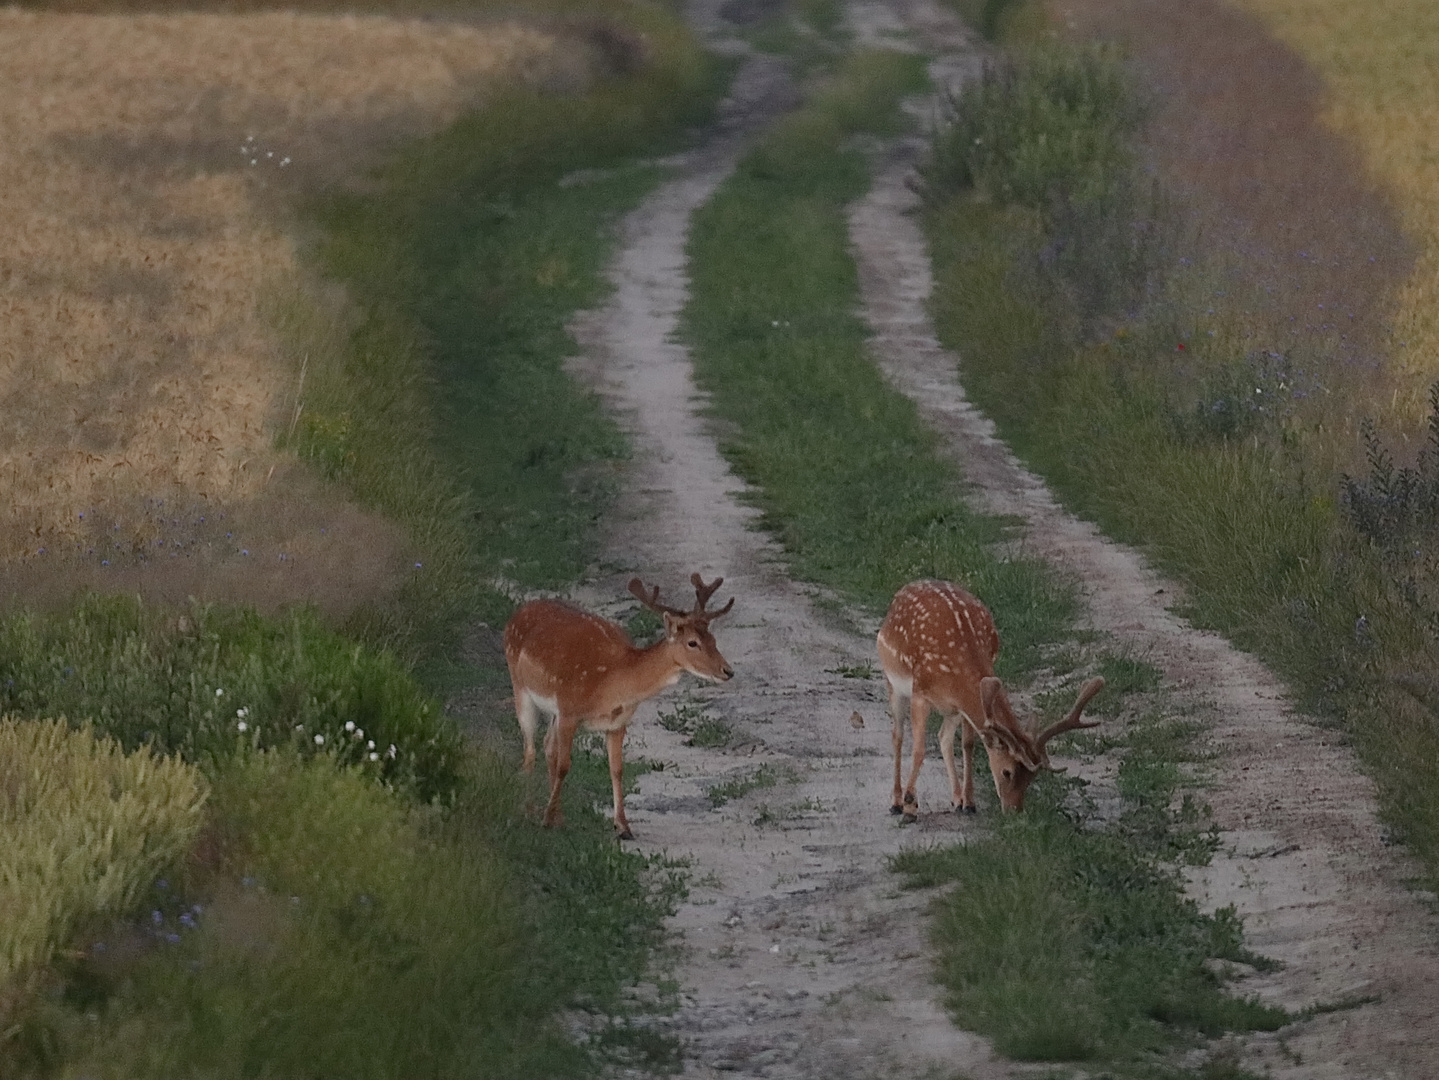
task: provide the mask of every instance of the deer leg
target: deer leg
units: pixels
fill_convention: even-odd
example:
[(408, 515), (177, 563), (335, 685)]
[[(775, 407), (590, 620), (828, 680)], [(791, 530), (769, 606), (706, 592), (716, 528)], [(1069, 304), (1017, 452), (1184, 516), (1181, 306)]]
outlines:
[(965, 715), (962, 726), (963, 784), (956, 808), (965, 813), (976, 813), (973, 790), (973, 749), (977, 731)]
[(886, 678), (890, 699), (890, 708), (892, 720), (892, 739), (894, 762), (894, 772), (891, 813), (896, 815), (903, 814), (902, 797), (902, 753), (903, 733), (901, 703), (902, 698)]
[(945, 716), (939, 736), (940, 749), (952, 790), (952, 807), (957, 810), (963, 805), (963, 797), (956, 770), (954, 759), (954, 742), (956, 730), (963, 722), (963, 713), (958, 712)]
[(535, 739), (538, 723), (538, 707), (529, 694), (515, 685), (514, 690), (514, 699), (517, 716), (524, 743), (523, 766), (524, 772), (532, 772), (535, 760)]
[(623, 803), (623, 762), (622, 755), (623, 743), (627, 729), (622, 727), (606, 732), (606, 742), (614, 805), (614, 824), (619, 840), (633, 840), (633, 835), (628, 825)]
[(578, 721), (558, 714), (551, 722), (546, 741), (546, 753), (551, 791), (543, 822), (546, 827), (554, 827), (564, 823), (560, 795), (563, 782), (570, 770), (572, 745), (578, 726)]
[(909, 779), (904, 791), (904, 816), (913, 821), (917, 810), (916, 786), (925, 752), (926, 734), (926, 725), (930, 708), (930, 702), (919, 693), (915, 692), (911, 694), (910, 707), (910, 716), (912, 739), (912, 763)]

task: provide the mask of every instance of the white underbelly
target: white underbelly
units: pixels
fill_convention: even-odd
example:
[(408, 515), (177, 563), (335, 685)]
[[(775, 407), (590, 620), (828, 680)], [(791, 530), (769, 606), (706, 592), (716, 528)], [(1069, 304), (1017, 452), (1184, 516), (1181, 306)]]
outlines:
[(894, 692), (903, 697), (908, 697), (912, 695), (913, 685), (913, 678), (899, 675), (894, 673), (886, 672), (886, 676)]
[(558, 708), (557, 699), (552, 697), (547, 698), (534, 693), (532, 691), (527, 693), (530, 701), (541, 711), (547, 715), (552, 716), (558, 715)]

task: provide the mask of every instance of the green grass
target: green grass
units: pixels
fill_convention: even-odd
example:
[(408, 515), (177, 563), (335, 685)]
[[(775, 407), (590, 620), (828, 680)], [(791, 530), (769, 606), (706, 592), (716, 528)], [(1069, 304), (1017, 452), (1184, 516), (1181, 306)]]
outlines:
[(596, 1058), (571, 1040), (556, 1014), (556, 1003), (569, 1001), (622, 1013), (617, 987), (639, 977), (674, 888), (662, 883), (652, 892), (630, 857), (601, 840), (599, 817), (584, 814), (556, 843), (520, 810), (520, 792), (511, 770), (478, 761), (453, 813), (431, 813), (355, 774), (273, 751), (238, 759), (216, 779), (204, 859), (150, 894), (155, 913), (140, 929), (118, 925), (100, 933), (72, 972), (63, 1004), (44, 1002), (38, 1009), (68, 1053), (61, 1074), (119, 1078), (168, 1075), (247, 1076), (591, 1076)]
[(146, 745), (213, 770), (242, 747), (290, 746), (370, 773), (378, 781), (400, 787), (421, 801), (450, 798), (458, 781), (462, 749), (457, 731), (394, 656), (354, 644), (302, 609), (271, 620), (244, 609), (194, 605), (182, 613), (144, 608), (136, 599), (92, 596), (68, 611), (47, 617), (15, 615), (0, 619), (0, 712), (82, 718), (129, 750)]
[[(683, 323), (699, 377), (723, 426), (725, 454), (751, 485), (765, 526), (782, 542), (792, 573), (835, 589), (845, 599), (878, 613), (903, 582), (926, 575), (962, 580), (993, 609), (1002, 634), (1001, 671), (1010, 678), (1035, 670), (1073, 630), (1073, 594), (1040, 563), (998, 557), (994, 544), (1006, 536), (1002, 524), (973, 513), (959, 495), (959, 481), (906, 399), (887, 386), (868, 357), (847, 233), (846, 205), (866, 191), (869, 165), (848, 136), (862, 130), (894, 130), (903, 60), (866, 58), (874, 68), (865, 79), (841, 70), (801, 113), (777, 126), (695, 219), (690, 248), (693, 297)], [(1133, 723), (1129, 737), (1105, 736), (1123, 755), (1121, 782), (1126, 811), (1108, 828), (1085, 827), (1083, 794), (1051, 774), (1036, 780), (1025, 815), (998, 819), (994, 834), (963, 847), (905, 854), (896, 865), (917, 884), (959, 883), (940, 905), (934, 936), (956, 1021), (994, 1037), (1001, 1052), (1035, 1060), (1094, 1060), (1125, 1075), (1198, 1075), (1157, 1063), (1210, 1034), (1278, 1025), (1284, 1016), (1226, 995), (1203, 962), (1213, 956), (1249, 959), (1232, 912), (1204, 917), (1186, 897), (1175, 863), (1206, 860), (1214, 844), (1206, 813), (1181, 791), (1195, 781), (1183, 764), (1192, 729), (1156, 713)], [(1157, 673), (1142, 661), (1120, 655), (1103, 660), (1114, 712), (1129, 695), (1153, 692)], [(746, 775), (710, 792), (713, 800), (751, 789)], [(797, 810), (763, 807), (756, 823), (774, 824)], [(872, 77), (881, 64), (893, 65), (886, 81)], [(1055, 697), (1073, 700), (1073, 685)]]
[[(603, 755), (580, 752), (566, 792), (566, 829), (542, 831), (534, 809), (543, 785), (488, 752), (463, 752), (455, 726), (394, 659), (347, 641), (303, 613), (268, 621), (247, 612), (196, 608), (178, 617), (114, 599), (90, 602), (71, 618), (9, 620), (4, 626), (7, 708), (94, 715), (96, 731), (192, 757), (215, 788), (184, 870), (157, 884), (158, 863), (141, 859), (140, 877), (120, 852), (98, 872), (108, 887), (129, 882), (114, 904), (98, 899), (56, 932), (81, 949), (80, 959), (54, 961), (23, 984), (0, 1048), (0, 1074), (19, 1077), (168, 1075), (200, 1069), (237, 1077), (311, 1062), (320, 1075), (458, 1075), (472, 1063), (486, 1075), (589, 1075), (604, 1048), (572, 1045), (553, 1018), (559, 1008), (577, 1006), (604, 1014), (612, 1044), (630, 1027), (621, 988), (642, 979), (681, 881), (664, 864), (619, 850), (606, 817), (595, 810), (610, 790)], [(364, 737), (378, 733), (399, 741), (398, 756), (370, 762)], [(135, 924), (137, 909), (159, 913)], [(87, 849), (67, 843), (72, 861)]]
[(882, 611), (899, 585), (921, 576), (963, 580), (992, 606), (1005, 641), (1000, 666), (1010, 677), (1034, 665), (1041, 646), (1061, 632), (1073, 610), (1071, 596), (1032, 561), (1000, 559), (992, 547), (1005, 533), (1000, 523), (971, 512), (959, 495), (959, 477), (945, 461), (908, 400), (887, 386), (866, 353), (867, 331), (856, 312), (857, 283), (847, 240), (846, 205), (868, 187), (867, 160), (845, 140), (856, 132), (897, 130), (897, 99), (923, 86), (919, 60), (891, 53), (861, 54), (815, 91), (806, 109), (779, 124), (694, 219), (690, 242), (692, 299), (683, 316), (683, 333), (692, 348), (698, 381), (711, 396), (713, 413), (726, 424), (722, 450), (752, 488), (765, 525), (786, 549), (791, 574), (829, 586), (871, 611)]
[(1178, 866), (1205, 864), (1214, 849), (1215, 836), (1206, 811), (1181, 792), (1193, 784), (1195, 726), (1151, 708), (1106, 740), (1122, 754), (1118, 785), (1124, 806), (1117, 820), (1097, 830), (1074, 812), (1083, 790), (1050, 775), (1035, 782), (1025, 814), (1000, 818), (991, 834), (961, 846), (907, 850), (893, 861), (911, 887), (951, 886), (936, 903), (931, 935), (939, 952), (938, 975), (952, 1013), (968, 1028), (990, 1036), (1000, 1052), (1020, 1060), (1102, 1062), (1107, 1075), (1126, 1078), (1211, 1075), (1162, 1064), (1179, 1051), (1230, 1031), (1274, 1030), (1290, 1020), (1284, 1012), (1227, 994), (1206, 961), (1217, 958), (1266, 968), (1269, 962), (1244, 948), (1240, 921), (1230, 908), (1205, 916), (1186, 895)]
[[(1195, 332), (1206, 321), (1181, 278), (1156, 275), (1167, 227), (1164, 199), (1130, 199), (1138, 183), (1106, 167), (1113, 191), (1081, 213), (1062, 197), (1038, 208), (992, 185), (985, 198), (959, 173), (933, 174), (926, 223), (937, 280), (932, 307), (941, 340), (960, 355), (967, 394), (996, 421), (1003, 436), (1071, 507), (1117, 538), (1140, 546), (1158, 566), (1185, 582), (1191, 620), (1258, 654), (1291, 684), (1302, 707), (1347, 731), (1380, 790), (1382, 815), (1422, 860), (1429, 880), (1439, 879), (1439, 726), (1427, 676), (1439, 651), (1427, 539), (1398, 551), (1382, 520), (1358, 520), (1400, 477), (1382, 461), (1346, 491), (1359, 529), (1346, 520), (1345, 487), (1325, 463), (1324, 449), (1334, 436), (1312, 423), (1284, 374), (1302, 359), (1245, 357), (1224, 337)], [(1011, 124), (1005, 143), (1023, 144), (1031, 110), (997, 101), (970, 102), (994, 124)], [(1152, 237), (1155, 247), (1108, 259), (1114, 236)], [(1112, 287), (1084, 295), (1072, 283), (1107, 276)], [(1054, 251), (1067, 251), (1071, 269), (1043, 259)], [(1099, 131), (1073, 146), (1107, 147)], [(1096, 170), (1081, 162), (1068, 164), (1083, 180)], [(1082, 190), (1061, 180), (1054, 191)]]
[(756, 790), (771, 788), (777, 785), (783, 777), (782, 772), (770, 765), (764, 764), (749, 772), (710, 787), (707, 791), (711, 804), (716, 808)]
[(575, 349), (564, 325), (575, 310), (597, 303), (607, 290), (601, 274), (613, 244), (613, 224), (658, 180), (658, 170), (634, 165), (635, 157), (674, 148), (690, 126), (703, 120), (717, 99), (724, 71), (705, 57), (677, 19), (662, 8), (627, 2), (598, 16), (628, 41), (643, 34), (649, 59), (635, 70), (596, 76), (592, 88), (577, 94), (507, 88), (443, 133), (409, 147), (358, 191), (327, 196), (310, 207), (320, 232), (315, 254), (322, 273), (344, 283), (357, 309), (349, 338), (310, 363), (304, 411), (291, 442), (366, 503), (403, 522), (425, 555), (398, 608), (355, 630), (403, 648), (409, 656), (434, 655), (461, 621), (478, 613), (500, 623), (510, 608), (497, 579), (527, 587), (561, 587), (582, 570), (594, 545), (594, 524), (627, 446), (594, 397), (563, 370)]

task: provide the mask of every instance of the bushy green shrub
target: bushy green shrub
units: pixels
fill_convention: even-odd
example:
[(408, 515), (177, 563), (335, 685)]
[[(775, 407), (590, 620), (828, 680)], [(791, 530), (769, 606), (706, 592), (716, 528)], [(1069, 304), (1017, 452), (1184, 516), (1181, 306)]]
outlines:
[(47, 963), (84, 922), (127, 914), (156, 878), (185, 854), (200, 827), (206, 787), (197, 770), (179, 760), (156, 756), (145, 748), (126, 754), (117, 743), (56, 719), (28, 721), (0, 717), (0, 987), (22, 970)]
[(52, 618), (17, 614), (0, 620), (0, 710), (26, 716), (63, 715), (90, 720), (98, 731), (130, 749), (145, 745), (209, 767), (228, 759), (241, 747), (293, 745), (305, 753), (323, 751), (339, 762), (362, 767), (424, 800), (447, 796), (455, 785), (460, 755), (459, 733), (394, 657), (354, 643), (323, 626), (315, 614), (298, 609), (278, 618), (266, 618), (246, 609), (194, 605), (179, 615), (145, 607), (132, 598), (95, 596)]
[(935, 139), (926, 180), (941, 192), (973, 188), (997, 202), (1047, 209), (1059, 194), (1081, 203), (1101, 199), (1129, 172), (1133, 159), (1129, 143), (1140, 117), (1121, 66), (1107, 50), (1095, 49), (1086, 51), (1039, 50), (1019, 63), (987, 67), (982, 78), (970, 83), (949, 102), (948, 122)]

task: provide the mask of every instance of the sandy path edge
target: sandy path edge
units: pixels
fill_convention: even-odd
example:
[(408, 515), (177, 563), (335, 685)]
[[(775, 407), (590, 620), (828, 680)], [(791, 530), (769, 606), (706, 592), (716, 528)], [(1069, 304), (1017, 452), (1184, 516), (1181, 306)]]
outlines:
[[(1111, 541), (1061, 508), (1038, 477), (1026, 470), (996, 435), (993, 424), (968, 402), (958, 380), (958, 358), (939, 346), (926, 310), (932, 277), (910, 180), (924, 142), (911, 138), (892, 145), (869, 195), (851, 210), (851, 236), (874, 353), (891, 383), (914, 400), (962, 468), (979, 506), (1026, 522), (1025, 549), (1066, 569), (1084, 588), (1088, 625), (1113, 634), (1164, 671), (1169, 681), (1210, 701), (1208, 734), (1219, 754), (1209, 797), (1223, 835), (1223, 850), (1210, 867), (1193, 875), (1194, 892), (1210, 908), (1233, 904), (1244, 917), (1251, 947), (1285, 965), (1279, 972), (1245, 978), (1234, 988), (1295, 1009), (1373, 996), (1378, 1002), (1318, 1016), (1279, 1033), (1246, 1040), (1245, 1062), (1278, 1078), (1439, 1077), (1439, 960), (1433, 919), (1402, 884), (1410, 872), (1403, 854), (1384, 845), (1373, 787), (1341, 739), (1295, 714), (1277, 677), (1217, 635), (1196, 630), (1168, 609), (1182, 591), (1153, 571), (1135, 551)], [(974, 51), (958, 21), (929, 0), (891, 0), (871, 26), (897, 21), (938, 58), (932, 71), (941, 87), (972, 75)]]

